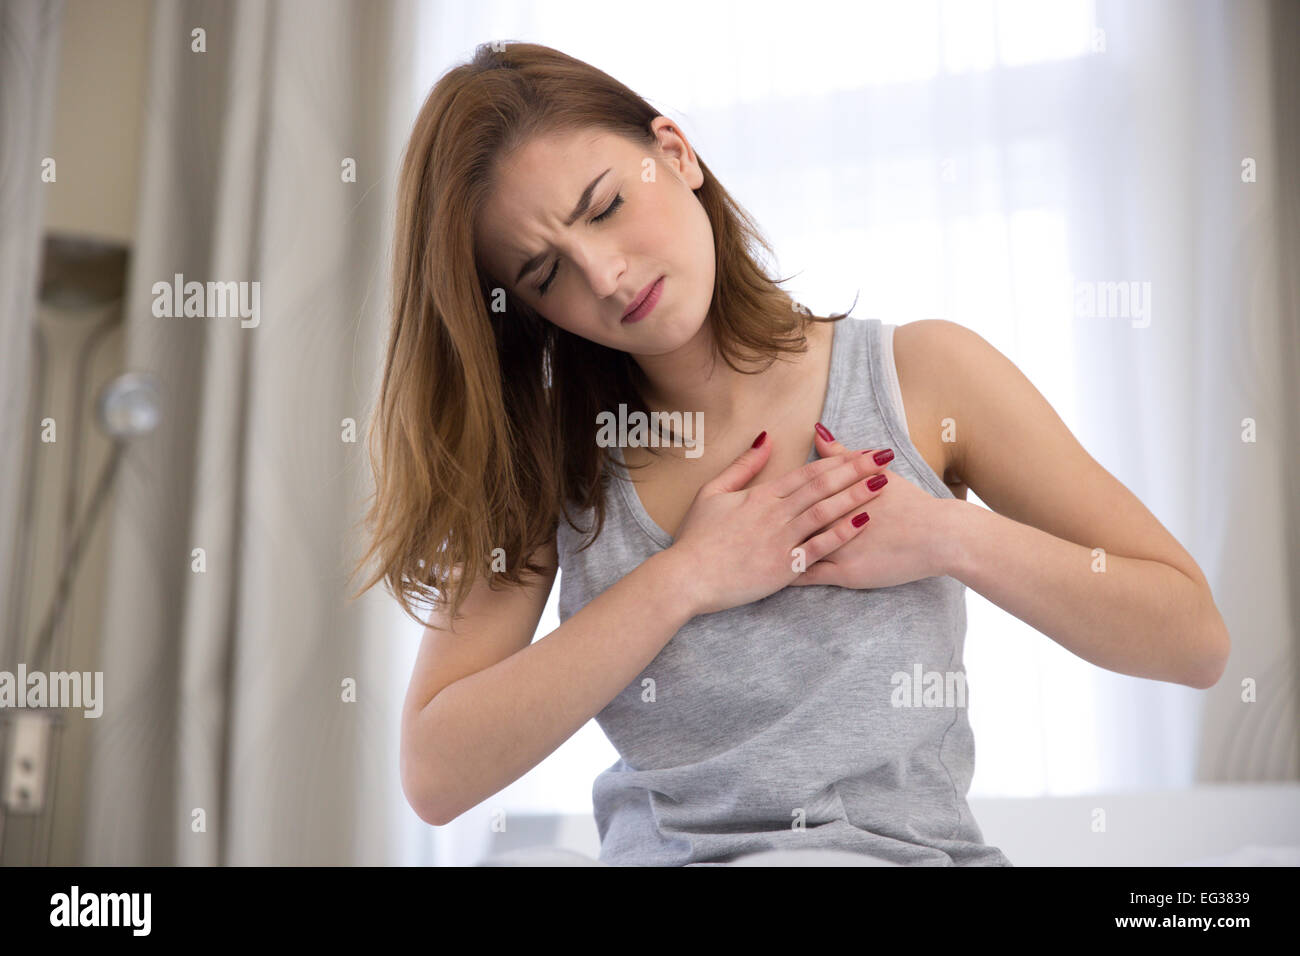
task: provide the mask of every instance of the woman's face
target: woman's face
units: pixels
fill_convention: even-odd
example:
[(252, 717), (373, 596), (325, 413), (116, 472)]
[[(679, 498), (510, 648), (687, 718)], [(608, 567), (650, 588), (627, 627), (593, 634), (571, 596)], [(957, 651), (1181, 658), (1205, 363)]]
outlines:
[[(601, 129), (540, 136), (526, 143), (499, 166), (495, 187), (482, 211), (477, 236), (477, 255), (491, 282), (560, 328), (593, 341), (633, 354), (656, 355), (676, 350), (699, 333), (712, 300), (716, 265), (711, 222), (693, 191), (703, 183), (703, 174), (689, 145), (665, 116), (652, 121), (658, 148), (653, 150)], [(623, 318), (644, 290), (663, 277), (654, 309), (634, 323)]]

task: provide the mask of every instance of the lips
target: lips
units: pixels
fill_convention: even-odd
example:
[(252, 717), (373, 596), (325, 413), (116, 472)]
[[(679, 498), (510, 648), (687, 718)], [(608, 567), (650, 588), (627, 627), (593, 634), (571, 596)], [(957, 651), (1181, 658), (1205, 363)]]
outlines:
[(664, 277), (660, 276), (647, 285), (639, 294), (622, 317), (622, 321), (635, 321), (643, 317), (644, 307), (649, 299), (654, 296), (657, 302), (656, 292)]

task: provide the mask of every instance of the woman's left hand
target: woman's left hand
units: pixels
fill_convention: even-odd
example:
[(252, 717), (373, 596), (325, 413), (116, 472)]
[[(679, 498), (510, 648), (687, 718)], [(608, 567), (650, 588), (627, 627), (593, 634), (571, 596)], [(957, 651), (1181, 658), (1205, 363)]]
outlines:
[[(947, 524), (952, 500), (938, 498), (886, 467), (881, 470), (889, 482), (862, 508), (869, 513), (869, 522), (861, 532), (796, 577), (790, 586), (831, 585), (857, 589), (889, 587), (945, 573), (939, 556), (948, 537)], [(828, 441), (816, 433), (815, 446), (819, 455), (824, 458), (853, 451), (835, 440)]]

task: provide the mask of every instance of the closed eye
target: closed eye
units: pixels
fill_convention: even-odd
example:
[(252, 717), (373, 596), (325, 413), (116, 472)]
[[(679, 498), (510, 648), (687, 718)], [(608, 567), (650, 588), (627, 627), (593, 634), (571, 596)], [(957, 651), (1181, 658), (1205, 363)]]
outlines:
[[(604, 212), (594, 217), (591, 221), (593, 223), (602, 221), (608, 218), (624, 201), (621, 193), (616, 195)], [(559, 261), (558, 258), (546, 280), (538, 287), (539, 296), (544, 296), (552, 283), (559, 268)]]
[(603, 213), (593, 218), (592, 222), (599, 222), (609, 217), (622, 203), (623, 199), (621, 193), (616, 195), (614, 199)]

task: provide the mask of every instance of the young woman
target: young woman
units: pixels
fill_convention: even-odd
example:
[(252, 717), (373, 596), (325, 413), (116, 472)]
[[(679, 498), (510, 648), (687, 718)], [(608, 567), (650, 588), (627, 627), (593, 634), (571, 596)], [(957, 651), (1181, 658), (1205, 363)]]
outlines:
[[(1124, 673), (1208, 688), (1222, 671), (1229, 640), (1199, 567), (1137, 499), (1086, 454), (1028, 380), (977, 335), (946, 321), (906, 324), (808, 315), (759, 264), (769, 247), (672, 121), (607, 74), (544, 46), (484, 46), (435, 85), (416, 119), (399, 184), (392, 333), (371, 440), (377, 494), (370, 515), (378, 572), (411, 616), (417, 600), (434, 606), (402, 711), (403, 792), (424, 821), (441, 826), (521, 777), (595, 716), (621, 757), (592, 788), (603, 863), (652, 865), (725, 864), (770, 851), (840, 851), (877, 864), (1011, 865), (982, 835), (966, 803), (974, 756), (962, 656), (967, 585), (1093, 663)], [(635, 429), (611, 444), (599, 423), (639, 413), (672, 416), (657, 445)], [(561, 568), (560, 628), (530, 644), (557, 572)], [(994, 511), (964, 502), (970, 486)]]

